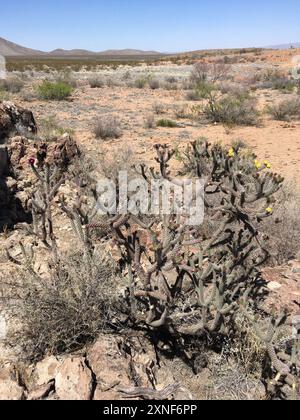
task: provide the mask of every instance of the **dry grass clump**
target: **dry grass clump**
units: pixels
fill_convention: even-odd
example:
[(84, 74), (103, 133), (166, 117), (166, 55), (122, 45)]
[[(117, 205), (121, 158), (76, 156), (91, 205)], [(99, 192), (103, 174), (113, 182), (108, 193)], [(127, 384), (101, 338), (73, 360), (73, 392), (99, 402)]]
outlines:
[(153, 111), (155, 114), (160, 115), (164, 114), (166, 111), (166, 106), (164, 104), (157, 102), (155, 102), (152, 107)]
[(268, 108), (268, 112), (272, 115), (274, 119), (281, 121), (289, 121), (293, 119), (294, 118), (300, 118), (300, 98), (298, 97), (292, 97), (294, 98), (287, 99), (280, 102), (279, 104), (271, 106)]
[(135, 87), (139, 89), (144, 89), (147, 85), (150, 79), (150, 77), (148, 76), (142, 76), (138, 78), (134, 81), (134, 87)]
[(144, 124), (145, 124), (145, 128), (150, 129), (152, 129), (156, 127), (156, 123), (155, 119), (154, 114), (149, 114), (145, 117)]
[(37, 361), (47, 354), (57, 354), (68, 353), (79, 350), (87, 344), (93, 342), (101, 332), (116, 328), (113, 322), (118, 300), (115, 285), (115, 277), (113, 270), (103, 256), (95, 254), (91, 263), (87, 264), (83, 255), (80, 252), (50, 265), (48, 278), (41, 277), (31, 270), (20, 271), (18, 277), (14, 279), (14, 284), (8, 284), (4, 302), (11, 317), (11, 323), (17, 327), (11, 329), (8, 335), (8, 342), (21, 348), (23, 358), (30, 361)]
[(299, 210), (300, 206), (300, 192), (294, 184), (291, 183), (284, 186), (277, 195), (277, 203), (275, 208), (274, 206), (274, 217), (263, 223), (262, 227), (262, 231), (270, 237), (270, 243), (271, 247), (270, 251), (272, 257), (271, 261), (274, 265), (283, 264), (292, 259), (295, 259), (300, 250), (300, 214)]
[(185, 105), (175, 105), (174, 108), (174, 114), (177, 119), (186, 119), (190, 117), (190, 112), (189, 108)]
[(11, 76), (5, 79), (1, 80), (0, 81), (0, 90), (11, 93), (18, 93), (22, 90), (24, 86), (24, 82), (19, 78), (14, 76)]
[(95, 76), (88, 78), (88, 81), (91, 88), (103, 88), (105, 85), (105, 83), (103, 79), (99, 77)]
[(38, 123), (39, 129), (39, 133), (40, 137), (44, 138), (48, 141), (53, 141), (57, 139), (59, 137), (66, 133), (68, 133), (71, 135), (75, 133), (72, 129), (66, 128), (61, 125), (57, 119), (58, 118), (54, 115), (50, 115), (49, 117), (39, 120)]
[(117, 139), (121, 137), (122, 135), (122, 131), (120, 126), (120, 122), (115, 117), (111, 116), (101, 116), (96, 119), (94, 126), (94, 133), (97, 139)]
[(149, 85), (150, 89), (155, 90), (159, 89), (160, 87), (160, 81), (157, 79), (152, 79), (150, 80), (149, 81)]

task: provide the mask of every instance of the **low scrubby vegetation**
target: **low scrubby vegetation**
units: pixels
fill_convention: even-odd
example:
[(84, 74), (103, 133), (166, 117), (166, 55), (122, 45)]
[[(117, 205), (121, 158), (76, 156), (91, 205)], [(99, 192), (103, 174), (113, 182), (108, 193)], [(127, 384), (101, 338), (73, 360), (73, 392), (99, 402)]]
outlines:
[(13, 94), (21, 92), (24, 86), (24, 82), (19, 78), (17, 77), (11, 76), (5, 79), (1, 80), (0, 81), (0, 90), (11, 93), (13, 93)]
[(73, 90), (72, 86), (65, 82), (51, 82), (47, 80), (44, 80), (37, 88), (37, 92), (40, 98), (44, 100), (53, 100), (60, 101), (68, 99), (71, 95), (73, 91)]
[(89, 84), (91, 88), (103, 88), (105, 85), (105, 83), (103, 79), (99, 77), (95, 76), (94, 77), (90, 77), (88, 80)]
[(289, 99), (284, 100), (277, 104), (272, 106), (268, 107), (268, 111), (272, 116), (274, 119), (282, 121), (289, 121), (293, 119), (294, 118), (300, 118), (300, 98), (298, 97), (294, 97)]
[(157, 121), (157, 125), (158, 127), (169, 128), (176, 128), (178, 127), (178, 123), (172, 120), (168, 119), (161, 119)]
[(208, 102), (203, 111), (205, 116), (210, 122), (217, 123), (222, 123), (229, 126), (240, 125), (256, 126), (259, 122), (259, 113), (257, 109), (256, 100), (243, 95), (227, 95), (219, 98), (217, 95), (209, 95)]
[(101, 116), (96, 119), (94, 126), (94, 133), (96, 137), (96, 138), (105, 140), (106, 139), (117, 139), (121, 137), (122, 135), (122, 131), (119, 120), (118, 119), (112, 116)]

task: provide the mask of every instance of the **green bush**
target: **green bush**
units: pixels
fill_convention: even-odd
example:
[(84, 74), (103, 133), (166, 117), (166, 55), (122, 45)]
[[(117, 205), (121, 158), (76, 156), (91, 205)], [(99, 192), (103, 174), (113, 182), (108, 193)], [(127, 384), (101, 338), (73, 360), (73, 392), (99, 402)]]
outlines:
[(38, 86), (37, 91), (40, 98), (46, 100), (55, 100), (59, 101), (64, 100), (71, 96), (73, 89), (70, 85), (64, 82), (52, 82), (45, 80)]
[(209, 121), (216, 123), (222, 123), (230, 126), (239, 125), (245, 125), (254, 126), (258, 124), (258, 120), (259, 114), (256, 108), (256, 104), (255, 100), (237, 96), (233, 95), (229, 95), (224, 97), (218, 98), (215, 96), (211, 95), (209, 99), (207, 104), (204, 109), (204, 114)]
[(198, 82), (195, 89), (192, 91), (188, 92), (187, 97), (187, 99), (195, 101), (198, 101), (202, 99), (206, 99), (212, 92), (216, 90), (216, 88), (214, 84), (204, 80)]
[(157, 122), (157, 126), (159, 127), (170, 128), (177, 128), (178, 126), (178, 124), (174, 121), (167, 119), (161, 119)]

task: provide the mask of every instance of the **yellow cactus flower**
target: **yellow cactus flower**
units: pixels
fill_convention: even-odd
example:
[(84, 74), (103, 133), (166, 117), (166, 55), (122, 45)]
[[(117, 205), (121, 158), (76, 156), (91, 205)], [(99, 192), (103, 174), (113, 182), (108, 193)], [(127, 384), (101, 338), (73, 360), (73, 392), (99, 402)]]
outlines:
[(265, 165), (267, 169), (272, 169), (272, 166), (270, 162), (266, 161), (264, 161), (264, 165)]
[(261, 164), (258, 160), (254, 160), (254, 164), (257, 169), (260, 169), (262, 165)]
[(273, 208), (272, 207), (268, 207), (266, 210), (267, 215), (268, 214), (272, 214), (273, 212)]
[(233, 148), (230, 148), (228, 154), (229, 157), (235, 157), (235, 152)]

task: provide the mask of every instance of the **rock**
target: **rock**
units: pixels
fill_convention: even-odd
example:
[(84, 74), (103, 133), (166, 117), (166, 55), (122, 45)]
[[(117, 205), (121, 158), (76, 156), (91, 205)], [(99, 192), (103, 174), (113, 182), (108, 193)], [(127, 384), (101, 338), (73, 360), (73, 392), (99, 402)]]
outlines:
[(272, 282), (269, 282), (267, 286), (269, 290), (273, 291), (277, 291), (277, 290), (281, 289), (282, 285), (275, 281), (270, 281)]
[(132, 386), (128, 376), (129, 370), (129, 361), (121, 355), (116, 342), (114, 338), (109, 336), (102, 336), (88, 352), (87, 359), (91, 368), (97, 379), (97, 383), (102, 389), (109, 388), (117, 383), (123, 386)]
[(15, 169), (27, 169), (30, 174), (32, 171), (29, 163), (29, 159), (34, 158), (39, 166), (43, 166), (45, 162), (49, 163), (51, 165), (55, 165), (64, 170), (69, 166), (76, 157), (80, 157), (81, 153), (76, 143), (69, 134), (66, 134), (52, 142), (45, 142), (41, 140), (37, 142), (29, 140), (24, 137), (20, 136), (13, 137), (10, 142), (9, 151), (9, 155), (11, 166)]
[(56, 358), (57, 357), (52, 356), (47, 358), (40, 362), (38, 362), (36, 366), (33, 374), (35, 386), (41, 386), (47, 384), (56, 378), (58, 371), (62, 364), (63, 363)]
[(80, 157), (80, 151), (75, 141), (71, 137), (68, 133), (59, 138), (56, 142), (51, 144), (45, 148), (46, 154), (46, 159), (49, 164), (54, 164), (62, 168), (67, 168), (70, 164), (76, 157)]
[(49, 395), (55, 388), (55, 382), (54, 380), (48, 383), (49, 384), (42, 385), (36, 388), (30, 392), (27, 399), (35, 401), (36, 400), (40, 400), (44, 399), (49, 396)]
[(92, 373), (90, 369), (86, 366), (84, 358), (67, 358), (63, 363), (59, 369), (55, 379), (55, 386), (57, 395), (60, 400), (91, 400), (92, 396), (93, 388), (93, 382)]
[(3, 141), (13, 133), (17, 133), (21, 135), (35, 134), (37, 132), (37, 128), (32, 112), (26, 109), (17, 106), (11, 102), (3, 102), (0, 106), (0, 142)]
[(11, 165), (14, 169), (18, 168), (19, 165), (22, 158), (26, 155), (26, 151), (28, 146), (28, 141), (25, 137), (19, 136), (15, 136), (17, 137), (13, 137), (10, 141), (9, 152), (9, 156)]
[(3, 370), (0, 370), (0, 400), (4, 401), (7, 400), (21, 400), (25, 399), (25, 391), (23, 387), (21, 387), (13, 376), (11, 372), (5, 369), (1, 369)]

